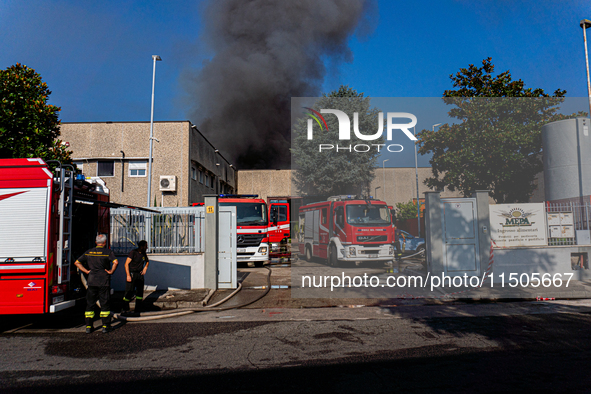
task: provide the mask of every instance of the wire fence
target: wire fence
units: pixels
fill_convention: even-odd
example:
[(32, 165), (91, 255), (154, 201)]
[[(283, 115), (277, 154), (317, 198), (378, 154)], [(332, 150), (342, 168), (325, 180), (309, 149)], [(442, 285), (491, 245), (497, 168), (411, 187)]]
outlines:
[(548, 246), (554, 246), (590, 244), (589, 233), (591, 221), (591, 204), (588, 202), (554, 202), (548, 201), (546, 204), (546, 210), (548, 230)]
[(160, 212), (159, 213), (120, 208), (110, 209), (111, 221), (111, 249), (117, 254), (126, 254), (136, 248), (139, 240), (146, 240), (148, 244), (148, 253), (200, 253), (204, 251), (204, 245), (202, 232), (204, 219), (204, 207), (188, 207), (186, 208), (149, 208)]

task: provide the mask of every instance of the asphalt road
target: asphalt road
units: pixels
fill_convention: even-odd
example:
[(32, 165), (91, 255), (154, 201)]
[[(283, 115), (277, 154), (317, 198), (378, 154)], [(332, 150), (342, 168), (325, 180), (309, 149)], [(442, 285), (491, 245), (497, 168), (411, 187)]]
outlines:
[(326, 308), (306, 310), (255, 310), (191, 315), (171, 320), (121, 325), (111, 334), (84, 334), (80, 315), (75, 311), (49, 318), (3, 317), (0, 327), (0, 391), (10, 393), (118, 392), (135, 393), (202, 392), (336, 392), (492, 392), (505, 391), (590, 392), (591, 318), (588, 305), (541, 303), (500, 304), (432, 305), (380, 308)]

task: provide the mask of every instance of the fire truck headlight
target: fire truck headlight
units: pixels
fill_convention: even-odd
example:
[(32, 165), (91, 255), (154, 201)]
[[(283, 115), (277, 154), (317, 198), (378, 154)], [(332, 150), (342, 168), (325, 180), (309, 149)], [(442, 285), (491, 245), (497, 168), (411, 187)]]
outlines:
[(354, 256), (356, 256), (356, 251), (355, 247), (351, 246), (350, 248), (349, 246), (349, 255)]
[(267, 247), (261, 247), (258, 249), (258, 253), (265, 254), (267, 253)]
[(393, 255), (394, 250), (393, 246), (390, 245), (389, 248), (389, 255)]

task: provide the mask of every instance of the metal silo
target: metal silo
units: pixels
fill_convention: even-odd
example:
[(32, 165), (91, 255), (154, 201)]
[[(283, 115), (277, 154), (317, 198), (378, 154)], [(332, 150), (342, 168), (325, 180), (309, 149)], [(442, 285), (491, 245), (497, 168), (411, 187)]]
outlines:
[(542, 132), (544, 175), (545, 197), (546, 201), (573, 198), (591, 195), (591, 138), (589, 134), (590, 118), (576, 118), (549, 123), (542, 127)]

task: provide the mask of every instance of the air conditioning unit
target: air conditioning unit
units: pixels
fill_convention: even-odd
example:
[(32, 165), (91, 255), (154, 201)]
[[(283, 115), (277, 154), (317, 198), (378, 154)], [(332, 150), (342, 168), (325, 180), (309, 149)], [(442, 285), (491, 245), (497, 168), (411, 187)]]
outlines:
[(159, 190), (162, 191), (167, 191), (172, 192), (176, 191), (176, 176), (172, 175), (173, 176), (160, 176), (160, 186)]

